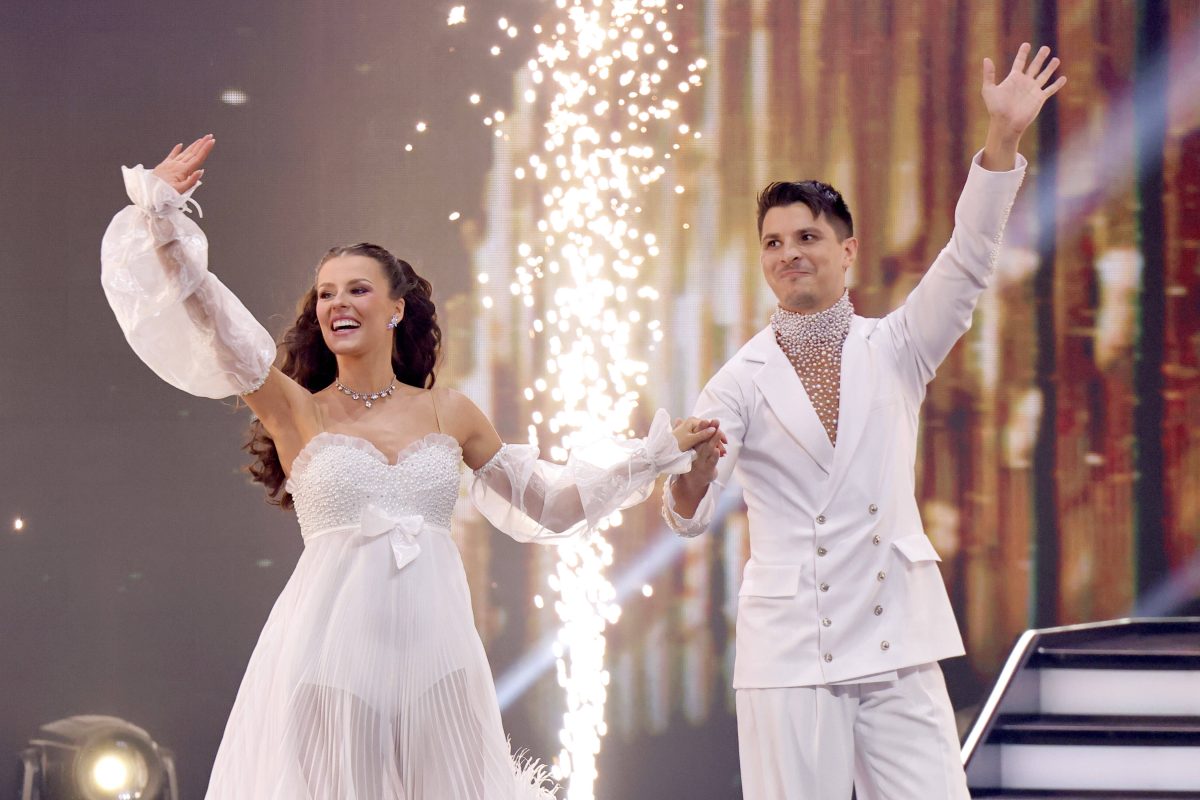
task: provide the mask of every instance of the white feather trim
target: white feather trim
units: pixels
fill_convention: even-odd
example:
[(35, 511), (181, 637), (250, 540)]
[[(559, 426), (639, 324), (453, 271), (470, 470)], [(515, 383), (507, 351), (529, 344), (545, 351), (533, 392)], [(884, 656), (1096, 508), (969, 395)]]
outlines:
[(557, 800), (558, 785), (553, 782), (548, 767), (529, 755), (527, 750), (522, 750), (512, 755), (513, 773), (517, 792), (515, 796), (519, 800)]

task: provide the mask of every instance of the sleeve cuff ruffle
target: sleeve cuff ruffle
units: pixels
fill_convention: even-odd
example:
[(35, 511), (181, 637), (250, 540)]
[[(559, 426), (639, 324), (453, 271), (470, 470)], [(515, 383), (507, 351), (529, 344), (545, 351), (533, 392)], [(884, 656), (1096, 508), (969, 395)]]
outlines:
[(711, 484), (698, 506), (694, 515), (690, 518), (683, 517), (676, 511), (672, 488), (676, 478), (672, 476), (663, 489), (662, 514), (663, 518), (669, 528), (681, 536), (691, 538), (703, 533), (708, 527), (715, 508), (715, 497), (719, 492), (714, 488), (716, 484)]
[(139, 164), (131, 168), (121, 167), (127, 194), (132, 204), (155, 217), (162, 217), (174, 211), (188, 212), (188, 204), (195, 206), (199, 216), (203, 216), (198, 203), (191, 196), (201, 184), (199, 182), (182, 194), (178, 193), (167, 183)]
[(673, 433), (670, 416), (666, 410), (660, 408), (656, 413), (644, 442), (646, 456), (650, 462), (652, 471), (655, 475), (668, 474), (674, 475), (687, 472), (696, 455), (694, 450), (681, 451)]

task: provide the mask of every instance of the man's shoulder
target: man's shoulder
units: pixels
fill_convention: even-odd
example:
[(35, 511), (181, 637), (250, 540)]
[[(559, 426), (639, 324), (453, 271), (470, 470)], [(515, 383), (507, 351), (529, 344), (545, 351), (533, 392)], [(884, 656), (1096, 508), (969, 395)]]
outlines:
[(742, 345), (734, 355), (728, 359), (718, 372), (733, 371), (738, 371), (764, 364), (769, 360), (770, 348), (777, 347), (772, 329), (769, 325), (758, 332)]
[(869, 338), (881, 325), (885, 325), (890, 313), (882, 317), (867, 317), (855, 315), (852, 322), (851, 332)]
[(745, 385), (752, 381), (755, 374), (768, 362), (768, 347), (776, 346), (772, 332), (769, 326), (754, 335), (720, 366), (705, 383), (705, 391), (723, 394), (733, 391), (740, 393)]
[(766, 361), (770, 352), (778, 347), (773, 328), (769, 324), (760, 330), (745, 343), (740, 348), (731, 361), (741, 359), (762, 362)]

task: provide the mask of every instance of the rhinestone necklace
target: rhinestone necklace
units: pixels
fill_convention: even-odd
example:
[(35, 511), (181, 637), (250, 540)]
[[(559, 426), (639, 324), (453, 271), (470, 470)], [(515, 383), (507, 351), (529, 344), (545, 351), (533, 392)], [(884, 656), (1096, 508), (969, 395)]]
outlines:
[(832, 444), (836, 445), (840, 391), (840, 374), (843, 346), (848, 335), (854, 310), (846, 291), (831, 308), (812, 314), (801, 314), (776, 307), (770, 321), (777, 343), (795, 369)]
[(391, 396), (396, 387), (396, 378), (393, 376), (391, 383), (387, 388), (373, 393), (364, 393), (355, 391), (347, 387), (340, 382), (340, 378), (335, 377), (335, 386), (339, 391), (357, 401), (359, 400), (363, 401), (366, 408), (371, 408), (374, 401)]

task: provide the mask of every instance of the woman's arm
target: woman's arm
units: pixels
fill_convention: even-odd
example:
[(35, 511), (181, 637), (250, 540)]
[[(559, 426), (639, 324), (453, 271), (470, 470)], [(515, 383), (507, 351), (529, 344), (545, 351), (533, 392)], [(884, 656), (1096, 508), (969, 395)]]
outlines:
[(309, 393), (272, 366), (276, 346), (270, 335), (231, 292), (208, 269), (207, 240), (203, 232), (185, 213), (216, 140), (207, 135), (185, 148), (178, 144), (152, 172), (140, 167), (124, 169), (126, 188), (132, 203), (116, 215), (105, 234), (101, 250), (103, 288), (125, 336), (139, 357), (165, 381), (194, 395), (217, 398), (242, 394), (272, 436), (286, 440), (299, 429), (298, 422), (315, 413)]
[(659, 475), (686, 472), (693, 458), (692, 448), (718, 435), (718, 431), (704, 420), (687, 419), (672, 427), (665, 411), (659, 411), (646, 439), (608, 439), (572, 449), (566, 465), (543, 461), (536, 446), (503, 444), (487, 417), (466, 397), (451, 391), (445, 401), (467, 464), (476, 471), (470, 494), (477, 508), (498, 528), (519, 541), (549, 541), (567, 538), (594, 528), (613, 512), (645, 500)]

